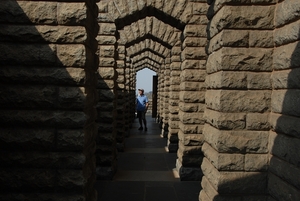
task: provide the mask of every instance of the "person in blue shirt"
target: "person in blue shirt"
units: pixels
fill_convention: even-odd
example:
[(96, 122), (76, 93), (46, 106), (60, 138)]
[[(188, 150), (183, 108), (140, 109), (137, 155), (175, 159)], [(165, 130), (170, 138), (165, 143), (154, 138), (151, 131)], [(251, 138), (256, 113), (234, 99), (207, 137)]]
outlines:
[(147, 124), (145, 116), (146, 113), (148, 108), (148, 104), (149, 104), (147, 96), (144, 95), (144, 89), (138, 89), (139, 94), (136, 100), (136, 104), (137, 118), (138, 116), (140, 126), (138, 130), (143, 130), (143, 124), (141, 123), (144, 123), (145, 131), (147, 131)]

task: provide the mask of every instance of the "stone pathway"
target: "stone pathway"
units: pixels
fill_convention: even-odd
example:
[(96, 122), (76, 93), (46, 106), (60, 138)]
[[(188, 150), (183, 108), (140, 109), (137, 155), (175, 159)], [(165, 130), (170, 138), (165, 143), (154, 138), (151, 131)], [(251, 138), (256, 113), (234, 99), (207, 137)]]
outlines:
[(180, 181), (177, 171), (175, 169), (176, 153), (168, 153), (166, 149), (167, 140), (165, 138), (161, 138), (159, 126), (151, 116), (147, 115), (148, 127), (148, 131), (139, 131), (138, 128), (139, 127), (138, 120), (136, 119), (130, 132), (130, 136), (125, 140), (125, 152), (119, 153), (118, 162), (118, 171), (112, 181), (97, 181), (96, 186), (98, 193), (98, 201), (198, 201), (198, 197), (200, 190), (200, 181)]

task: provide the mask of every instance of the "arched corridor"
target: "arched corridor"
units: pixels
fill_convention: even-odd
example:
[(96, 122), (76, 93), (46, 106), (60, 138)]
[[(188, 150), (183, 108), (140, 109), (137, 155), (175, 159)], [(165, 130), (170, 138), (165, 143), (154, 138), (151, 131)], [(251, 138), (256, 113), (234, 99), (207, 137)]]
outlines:
[[(40, 201), (95, 201), (105, 195), (101, 186), (96, 191), (95, 184), (102, 182), (110, 186), (128, 164), (122, 165), (120, 156), (128, 156), (128, 143), (136, 137), (135, 123), (136, 73), (145, 68), (153, 70), (157, 75), (155, 123), (160, 127), (155, 128), (155, 134), (162, 136), (168, 153), (163, 153), (164, 157), (174, 156), (169, 164), (176, 169), (181, 182), (173, 183), (171, 189), (179, 196), (175, 186), (187, 182), (199, 184), (198, 201), (220, 200), (225, 201), (300, 201), (300, 195), (300, 169), (300, 130), (299, 126), (300, 114), (300, 59), (299, 43), (300, 39), (300, 2), (296, 0), (91, 0), (0, 0), (0, 7), (0, 165), (0, 200), (7, 201), (35, 200)], [(139, 179), (147, 174), (143, 172)], [(156, 163), (155, 159), (147, 161)]]

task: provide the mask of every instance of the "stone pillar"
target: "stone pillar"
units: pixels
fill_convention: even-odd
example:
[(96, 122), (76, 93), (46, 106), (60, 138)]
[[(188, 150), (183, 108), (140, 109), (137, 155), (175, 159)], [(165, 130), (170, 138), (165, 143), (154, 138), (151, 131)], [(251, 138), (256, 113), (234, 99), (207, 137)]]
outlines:
[(116, 92), (117, 88), (116, 79), (117, 77), (115, 56), (116, 48), (116, 27), (108, 12), (108, 2), (104, 2), (100, 1), (98, 4), (99, 8), (99, 15), (98, 20), (100, 28), (97, 39), (99, 46), (99, 55), (100, 59), (98, 71), (97, 90), (98, 90), (99, 98), (97, 106), (98, 115), (97, 122), (99, 125), (97, 140), (97, 151), (96, 155), (97, 159), (97, 179), (111, 179), (116, 171), (116, 122), (117, 107), (116, 103)]
[(163, 87), (163, 91), (162, 95), (163, 99), (162, 104), (162, 131), (161, 135), (165, 138), (167, 138), (168, 134), (168, 130), (169, 126), (168, 124), (169, 118), (169, 100), (170, 82), (170, 58), (166, 58), (165, 64), (164, 66), (164, 70), (162, 73), (163, 77), (164, 75)]
[(92, 1), (79, 1), (75, 2), (23, 1), (1, 1), (0, 12), (1, 19), (0, 24), (0, 67), (1, 90), (0, 107), (0, 176), (0, 200), (6, 201), (11, 200), (87, 200), (96, 201), (96, 192), (94, 188), (95, 178), (95, 143), (97, 131), (95, 106), (97, 97), (95, 80), (98, 59), (96, 55), (97, 45), (95, 38), (99, 27), (96, 22), (97, 14), (97, 5)]
[(117, 123), (116, 124), (117, 134), (116, 139), (117, 147), (118, 151), (124, 151), (124, 147), (125, 129), (125, 114), (126, 104), (125, 99), (126, 101), (125, 84), (125, 48), (124, 43), (123, 45), (119, 39), (118, 43), (117, 52), (117, 56), (116, 60), (117, 64), (117, 70), (116, 68), (117, 74), (117, 114), (116, 119)]
[(205, 121), (203, 116), (205, 105), (205, 94), (206, 88), (204, 83), (206, 75), (205, 64), (207, 57), (205, 50), (206, 40), (206, 25), (207, 23), (206, 14), (208, 7), (207, 3), (195, 2), (191, 5), (193, 9), (194, 14), (193, 19), (185, 28), (183, 34), (183, 41), (181, 57), (182, 57), (181, 74), (179, 113), (180, 122), (179, 127), (180, 129), (178, 134), (179, 142), (178, 158), (176, 166), (180, 176), (181, 180), (201, 180), (202, 174), (200, 166), (203, 159), (203, 154), (201, 150), (203, 142), (203, 128)]
[(300, 165), (299, 167), (300, 155), (299, 149), (300, 141), (300, 110), (299, 106), (300, 98), (300, 67), (299, 63), (300, 53), (300, 22), (299, 18), (300, 2), (296, 1), (286, 0), (276, 4), (274, 23), (275, 21), (274, 41), (275, 47), (273, 57), (273, 61), (272, 84), (273, 88), (271, 100), (271, 110), (270, 119), (271, 129), (269, 139), (270, 159), (268, 181), (268, 191), (272, 199), (277, 201), (284, 200), (300, 200), (300, 182), (298, 178), (300, 178)]
[(269, 134), (269, 127), (267, 121), (269, 115), (271, 103), (271, 85), (270, 78), (272, 67), (272, 32), (274, 25), (273, 19), (275, 6), (246, 4), (242, 6), (238, 3), (224, 4), (211, 4), (208, 15), (210, 22), (208, 28), (208, 37), (209, 41), (208, 48), (209, 57), (206, 65), (208, 75), (206, 79), (207, 84), (205, 117), (206, 121), (203, 132), (205, 141), (202, 148), (205, 157), (201, 166), (204, 174), (201, 184), (203, 189), (200, 194), (200, 200), (267, 200), (268, 140)]
[(179, 119), (178, 115), (179, 107), (179, 98), (180, 72), (181, 62), (180, 56), (181, 50), (180, 41), (172, 48), (171, 53), (170, 75), (170, 82), (169, 103), (169, 113), (170, 111), (168, 125), (169, 125), (168, 132), (168, 142), (167, 146), (169, 152), (177, 152), (178, 148), (178, 141)]

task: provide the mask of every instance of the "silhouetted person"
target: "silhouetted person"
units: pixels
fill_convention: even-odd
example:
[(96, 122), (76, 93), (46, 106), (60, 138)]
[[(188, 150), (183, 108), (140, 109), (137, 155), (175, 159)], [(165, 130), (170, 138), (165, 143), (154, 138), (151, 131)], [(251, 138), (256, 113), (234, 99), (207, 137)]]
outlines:
[(144, 89), (138, 89), (139, 94), (136, 100), (136, 104), (137, 118), (138, 116), (140, 126), (138, 130), (143, 130), (143, 124), (141, 123), (144, 123), (145, 131), (147, 131), (147, 124), (145, 116), (146, 113), (148, 108), (148, 100), (147, 96), (144, 95)]

